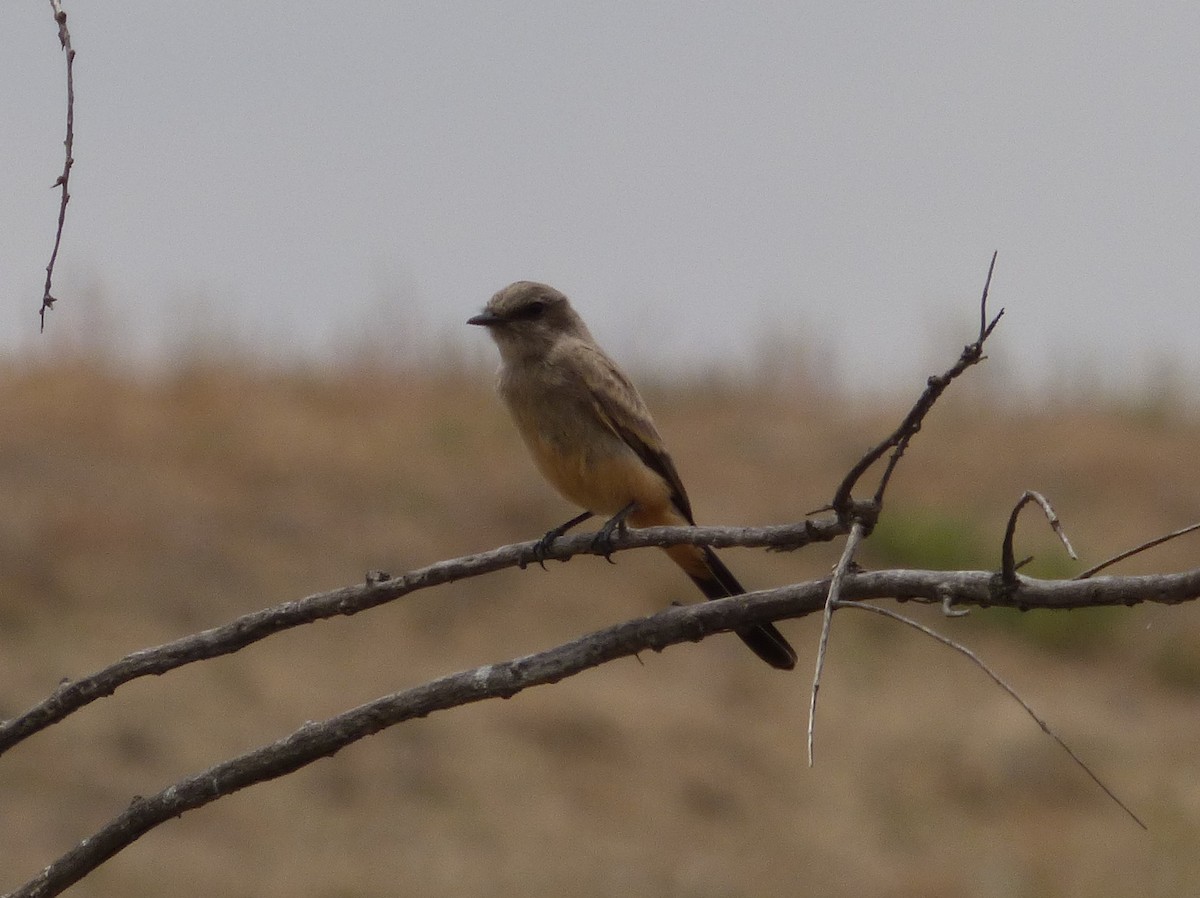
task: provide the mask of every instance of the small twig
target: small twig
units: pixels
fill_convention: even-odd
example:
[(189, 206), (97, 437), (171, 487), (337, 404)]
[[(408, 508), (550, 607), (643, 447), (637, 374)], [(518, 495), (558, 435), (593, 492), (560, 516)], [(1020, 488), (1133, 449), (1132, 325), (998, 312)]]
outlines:
[(1116, 555), (1099, 564), (1080, 573), (1073, 579), (1080, 580), (1089, 578), (1108, 567), (1135, 555), (1169, 541), (1200, 529), (1200, 522), (1188, 526), (1151, 540)]
[(925, 417), (949, 384), (966, 370), (984, 359), (983, 346), (1004, 314), (1003, 308), (989, 321), (987, 309), (988, 296), (997, 255), (993, 253), (980, 302), (980, 328), (975, 341), (964, 348), (957, 362), (941, 375), (930, 376), (923, 393), (896, 430), (880, 443), (868, 451), (851, 469), (839, 485), (831, 505), (841, 518), (846, 516), (851, 505), (853, 489), (866, 471), (890, 450), (895, 450), (875, 495), (877, 505), (881, 505), (883, 493), (896, 465), (911, 439), (920, 430)]
[(1011, 511), (1006, 527), (1002, 549), (1001, 580), (1005, 585), (1010, 587), (1016, 584), (1016, 571), (1018, 566), (1015, 562), (1013, 552), (1013, 544), (1016, 524), (1021, 510), (1027, 503), (1034, 502), (1039, 504), (1052, 529), (1059, 538), (1071, 559), (1078, 558), (1056, 514), (1047, 499), (1037, 491), (1026, 491)]
[(67, 24), (67, 13), (62, 9), (60, 0), (49, 0), (58, 26), (58, 36), (66, 57), (67, 100), (65, 147), (65, 161), (63, 171), (53, 186), (61, 188), (61, 198), (56, 233), (52, 252), (47, 268), (41, 307), (39, 311), (40, 329), (44, 331), (45, 317), (47, 310), (51, 309), (57, 300), (52, 294), (52, 278), (62, 238), (67, 207), (70, 199), (69, 188), (69, 177), (73, 165), (74, 113), (74, 102), (73, 65), (75, 54)]
[[(995, 325), (994, 320), (989, 327), (987, 316), (987, 299), (998, 251), (994, 251), (990, 264), (983, 291), (980, 304), (979, 336), (978, 341), (982, 343)], [(1002, 309), (1000, 314), (1004, 314)]]
[(879, 509), (882, 505), (885, 492), (892, 476), (916, 431), (901, 437), (897, 442), (889, 458), (874, 495), (873, 500), (874, 505)]
[(884, 607), (865, 602), (853, 601), (840, 601), (839, 606), (856, 608), (884, 616), (912, 627), (965, 656), (1020, 705), (1045, 733), (1052, 738), (1110, 799), (1114, 802), (1143, 830), (1148, 830), (1147, 826), (1093, 771), (1025, 700), (1013, 688), (977, 655), (965, 646), (945, 636), (913, 619)]
[(865, 533), (864, 524), (856, 521), (852, 527), (842, 554), (833, 572), (823, 612), (822, 625), (818, 646), (811, 694), (807, 732), (807, 749), (809, 766), (812, 767), (814, 762), (814, 738), (816, 705), (831, 626), (832, 613), (839, 601), (843, 581), (853, 562), (854, 554)]

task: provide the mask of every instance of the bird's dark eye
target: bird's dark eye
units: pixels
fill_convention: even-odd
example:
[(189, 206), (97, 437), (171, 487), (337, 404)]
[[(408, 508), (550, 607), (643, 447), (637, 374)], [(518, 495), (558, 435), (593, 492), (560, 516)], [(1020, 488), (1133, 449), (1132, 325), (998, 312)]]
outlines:
[(513, 315), (513, 319), (534, 319), (540, 317), (544, 312), (547, 306), (545, 302), (538, 300), (522, 305)]

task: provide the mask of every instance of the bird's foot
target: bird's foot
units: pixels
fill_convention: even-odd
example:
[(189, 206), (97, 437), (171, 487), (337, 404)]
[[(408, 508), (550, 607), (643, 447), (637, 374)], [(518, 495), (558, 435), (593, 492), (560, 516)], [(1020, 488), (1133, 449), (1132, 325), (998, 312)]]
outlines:
[(593, 539), (591, 547), (593, 552), (603, 557), (611, 564), (616, 564), (612, 560), (611, 556), (614, 550), (613, 539), (615, 534), (619, 533), (623, 535), (628, 530), (626, 520), (629, 514), (634, 508), (636, 503), (631, 502), (611, 518), (602, 526)]
[(556, 540), (574, 527), (593, 516), (592, 512), (585, 511), (574, 518), (546, 532), (535, 544), (532, 551), (533, 559), (545, 570), (544, 562), (549, 556), (550, 550)]

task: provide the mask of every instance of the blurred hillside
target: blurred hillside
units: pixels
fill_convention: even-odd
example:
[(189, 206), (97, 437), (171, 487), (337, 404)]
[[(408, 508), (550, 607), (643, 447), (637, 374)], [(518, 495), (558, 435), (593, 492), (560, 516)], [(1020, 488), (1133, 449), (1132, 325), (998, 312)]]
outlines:
[[(950, 621), (927, 609), (905, 609), (968, 644), (992, 664), (1151, 826), (1139, 832), (1019, 709), (962, 658), (909, 631), (849, 613), (835, 618), (818, 724), (816, 768), (805, 766), (804, 737), (816, 622), (783, 622), (802, 656), (794, 676), (767, 670), (729, 636), (609, 665), (552, 687), (402, 725), (284, 780), (253, 788), (154, 831), (68, 893), (81, 896), (612, 896), (1173, 896), (1200, 893), (1200, 758), (1200, 611), (1192, 607), (1021, 614), (990, 610)], [(260, 369), (237, 362), (135, 376), (83, 357), (55, 365), (0, 368), (0, 716), (18, 713), (70, 679), (124, 655), (265, 606), (360, 580), (367, 569), (402, 570), (537, 535), (574, 513), (538, 480), (484, 373), (447, 364), (433, 375), (365, 363), (337, 371)], [(686, 580), (655, 552), (499, 574), (419, 594), (388, 607), (277, 636), (236, 655), (134, 683), (0, 757), (0, 888), (13, 888), (119, 811), (131, 799), (328, 714), (454, 670), (541, 649), (607, 624), (693, 598)], [(1044, 491), (1060, 514), (1082, 560), (1068, 563), (1036, 512), (1024, 517), (1017, 542), (1037, 574), (1065, 576), (1143, 540), (1200, 519), (1199, 423), (1157, 404), (1002, 403), (967, 378), (934, 412), (897, 473), (883, 520), (861, 560), (871, 566), (995, 567), (1005, 518), (1023, 489)], [(703, 523), (790, 522), (828, 501), (841, 475), (906, 409), (850, 400), (783, 379), (737, 386), (712, 377), (645, 390)], [(725, 556), (748, 586), (759, 587), (825, 574), (839, 549), (832, 546), (782, 555), (735, 549)], [(1128, 572), (1194, 567), (1200, 554), (1193, 536), (1124, 564)]]

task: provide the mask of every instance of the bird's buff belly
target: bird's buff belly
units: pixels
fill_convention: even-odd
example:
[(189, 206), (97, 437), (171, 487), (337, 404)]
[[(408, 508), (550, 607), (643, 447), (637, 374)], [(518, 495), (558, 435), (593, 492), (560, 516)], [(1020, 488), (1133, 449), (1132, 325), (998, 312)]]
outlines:
[(615, 439), (593, 441), (598, 444), (587, 451), (559, 444), (537, 435), (527, 441), (536, 465), (545, 477), (566, 500), (599, 515), (613, 515), (634, 501), (644, 511), (670, 505), (670, 491), (665, 481), (642, 461), (629, 447)]

